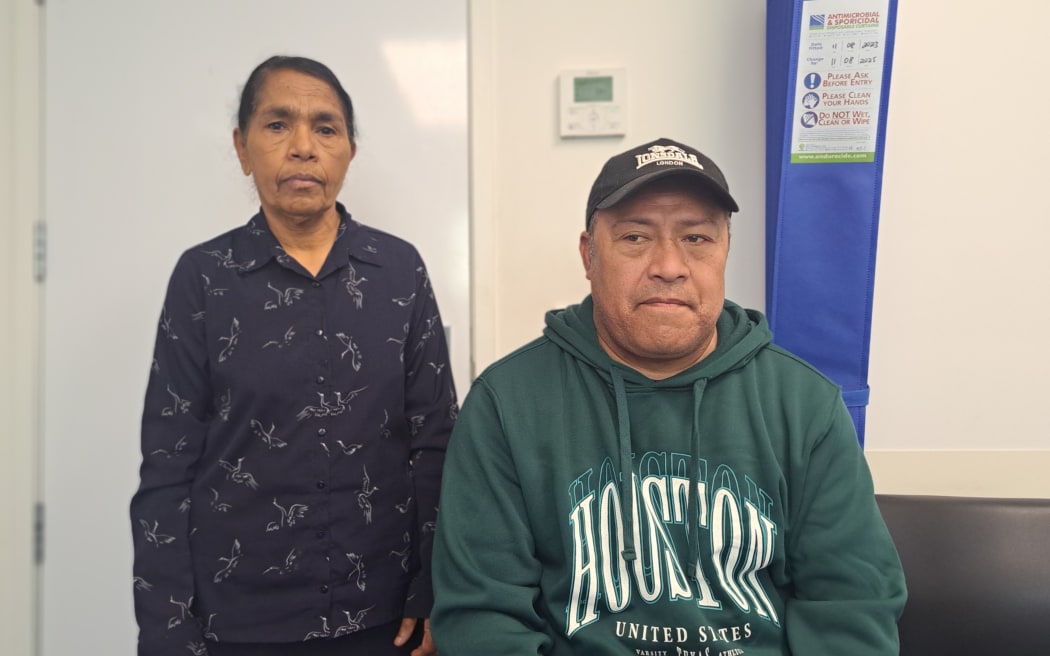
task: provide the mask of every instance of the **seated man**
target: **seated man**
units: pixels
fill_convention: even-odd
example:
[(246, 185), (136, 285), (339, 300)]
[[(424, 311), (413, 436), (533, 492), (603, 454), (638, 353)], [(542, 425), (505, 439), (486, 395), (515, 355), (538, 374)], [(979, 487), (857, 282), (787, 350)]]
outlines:
[(445, 656), (551, 654), (872, 656), (898, 654), (897, 620), (907, 597), (899, 558), (875, 503), (871, 478), (838, 388), (806, 363), (773, 344), (765, 317), (724, 299), (724, 276), (730, 241), (730, 214), (739, 210), (717, 165), (691, 147), (662, 138), (609, 159), (592, 187), (579, 248), (592, 293), (579, 305), (548, 313), (543, 336), (492, 365), (476, 380), (460, 414), (447, 456), (433, 566), (436, 601), (432, 617), (435, 644)]

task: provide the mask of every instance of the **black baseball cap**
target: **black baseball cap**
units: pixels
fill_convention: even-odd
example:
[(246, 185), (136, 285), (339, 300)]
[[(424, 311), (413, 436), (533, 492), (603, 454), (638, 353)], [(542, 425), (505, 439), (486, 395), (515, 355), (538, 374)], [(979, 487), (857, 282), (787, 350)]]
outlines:
[(712, 160), (693, 148), (670, 139), (662, 138), (636, 147), (612, 157), (606, 162), (593, 185), (588, 200), (585, 220), (588, 225), (595, 210), (611, 208), (640, 187), (659, 178), (671, 175), (687, 175), (694, 178), (698, 184), (711, 192), (727, 211), (739, 212), (738, 205), (729, 192), (724, 175)]

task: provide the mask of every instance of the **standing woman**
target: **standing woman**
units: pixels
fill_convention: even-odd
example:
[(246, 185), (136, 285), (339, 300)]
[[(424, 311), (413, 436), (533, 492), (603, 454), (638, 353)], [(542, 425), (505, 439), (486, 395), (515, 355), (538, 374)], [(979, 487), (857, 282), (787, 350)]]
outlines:
[(336, 199), (356, 150), (353, 108), (349, 96), (328, 67), (303, 57), (273, 57), (258, 65), (244, 85), (233, 141), (244, 173), (253, 177), (262, 208), (247, 224), (184, 252), (172, 274), (161, 316), (143, 414), (141, 484), (130, 505), (135, 551), (134, 582), (140, 656), (201, 654), (271, 656), (435, 653), (428, 626), (431, 603), (430, 560), (444, 452), (458, 410), (443, 327), (424, 264), (412, 244), (356, 222)]

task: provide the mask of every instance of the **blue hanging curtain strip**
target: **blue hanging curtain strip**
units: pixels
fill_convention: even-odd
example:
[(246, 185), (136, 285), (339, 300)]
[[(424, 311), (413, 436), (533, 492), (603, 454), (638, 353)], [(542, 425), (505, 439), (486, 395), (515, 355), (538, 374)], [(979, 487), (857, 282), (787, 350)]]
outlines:
[[(766, 266), (767, 312), (775, 342), (810, 362), (841, 387), (862, 445), (869, 390), (867, 382), (871, 316), (887, 111), (897, 0), (871, 0), (867, 8), (862, 0), (767, 0), (767, 156), (766, 183), (767, 259)], [(878, 105), (864, 115), (864, 102), (844, 93), (878, 90)], [(877, 118), (873, 133), (869, 123)], [(858, 77), (855, 87), (850, 76)]]

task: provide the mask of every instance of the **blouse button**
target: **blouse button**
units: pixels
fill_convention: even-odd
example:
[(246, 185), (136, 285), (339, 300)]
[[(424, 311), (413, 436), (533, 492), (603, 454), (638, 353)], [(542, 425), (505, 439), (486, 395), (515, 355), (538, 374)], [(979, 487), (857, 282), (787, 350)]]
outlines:
[(315, 484), (317, 488), (322, 490), (326, 488), (326, 483), (323, 481), (319, 481)]
[(327, 434), (327, 430), (325, 428), (321, 428), (317, 430), (317, 435), (323, 437)]
[(320, 589), (321, 592), (323, 593), (327, 593), (329, 590), (329, 586), (327, 585), (322, 585)]
[(316, 378), (317, 385), (318, 384), (323, 384), (326, 380), (324, 376), (322, 375)]

